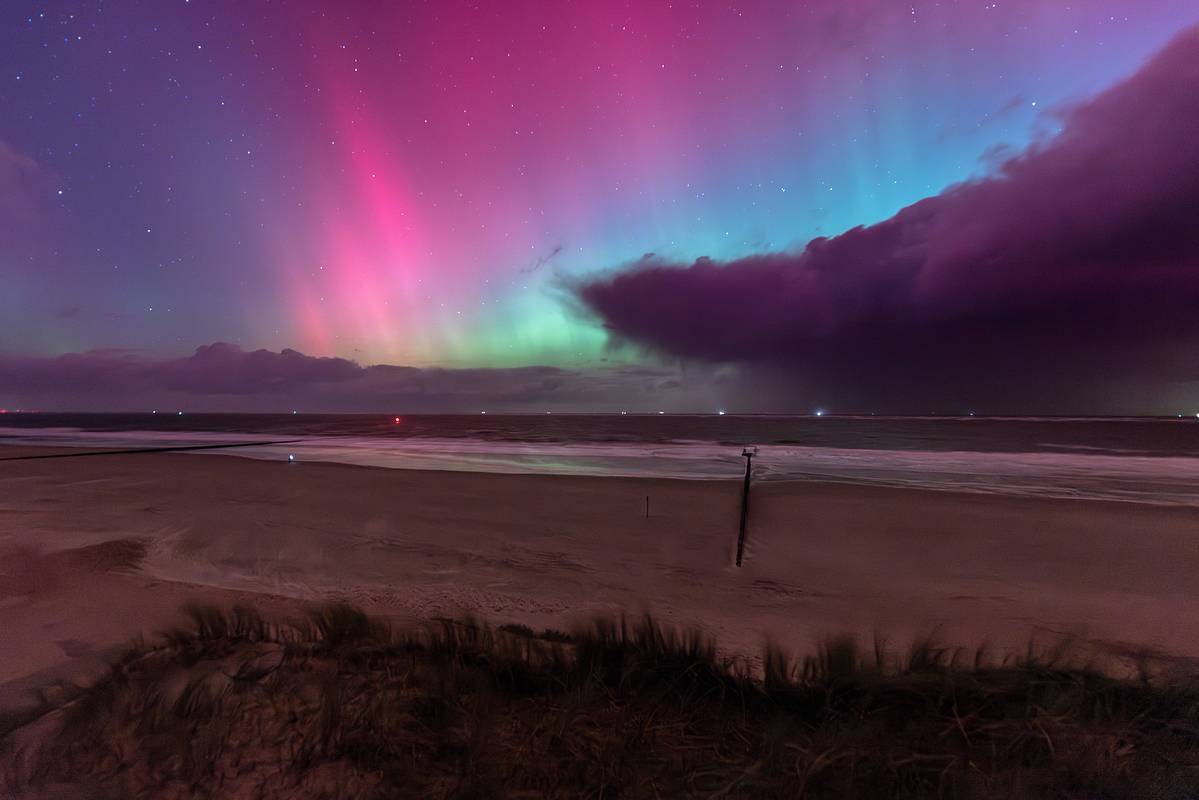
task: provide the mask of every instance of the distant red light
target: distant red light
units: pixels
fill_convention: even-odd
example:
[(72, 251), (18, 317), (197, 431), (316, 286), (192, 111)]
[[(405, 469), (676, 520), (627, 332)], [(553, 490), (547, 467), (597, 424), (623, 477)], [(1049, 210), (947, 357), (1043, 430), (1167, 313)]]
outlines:
[(402, 422), (402, 418), (398, 416), (394, 418), (394, 422), (395, 424), (399, 424)]

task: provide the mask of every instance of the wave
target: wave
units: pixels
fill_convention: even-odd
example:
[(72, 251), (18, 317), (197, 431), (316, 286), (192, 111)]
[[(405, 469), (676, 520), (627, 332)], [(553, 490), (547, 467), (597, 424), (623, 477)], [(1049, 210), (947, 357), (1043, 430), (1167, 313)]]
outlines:
[[(61, 427), (34, 429), (0, 428), (0, 436), (19, 444), (98, 448), (162, 447), (228, 443), (250, 446), (228, 451), (212, 450), (197, 452), (266, 460), (339, 463), (380, 468), (709, 480), (738, 479), (744, 471), (740, 445), (698, 440), (659, 443), (607, 442), (526, 442), (446, 437), (391, 438), (336, 436), (302, 436), (286, 444), (265, 444), (275, 436), (219, 432), (93, 431)], [(761, 446), (753, 464), (757, 481), (818, 481), (1032, 497), (1065, 498), (1199, 506), (1199, 458), (1067, 448), (1053, 452), (926, 451), (907, 449), (871, 449), (778, 444)]]

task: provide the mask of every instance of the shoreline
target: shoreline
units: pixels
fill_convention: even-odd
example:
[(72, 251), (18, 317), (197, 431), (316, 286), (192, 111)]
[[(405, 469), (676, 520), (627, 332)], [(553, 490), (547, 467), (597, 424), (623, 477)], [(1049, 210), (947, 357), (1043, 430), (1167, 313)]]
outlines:
[[(700, 481), (740, 480), (745, 470), (740, 448), (707, 441), (636, 442), (622, 441), (501, 441), (475, 437), (316, 435), (284, 440), (263, 435), (199, 432), (184, 436), (174, 432), (89, 432), (57, 441), (17, 438), (8, 445), (51, 448), (22, 458), (61, 458), (67, 453), (79, 457), (197, 450), (198, 454), (232, 456), (269, 462), (335, 463), (425, 472), (457, 472), (518, 475), (563, 475)], [(994, 451), (966, 447), (917, 449), (774, 443), (761, 445), (754, 472), (756, 483), (815, 482), (1016, 497), (1104, 500), (1199, 508), (1199, 457), (1125, 449), (1105, 451), (1091, 447), (1041, 444), (1023, 451)]]
[[(316, 462), (288, 465), (232, 456), (154, 454), (0, 462), (0, 561), (0, 624), (11, 644), (0, 658), (0, 701), (39, 675), (93, 665), (104, 650), (178, 622), (180, 604), (192, 600), (226, 606), (247, 599), (278, 614), (297, 616), (308, 603), (342, 599), (392, 619), (408, 621), (467, 614), (492, 622), (563, 628), (595, 615), (652, 611), (665, 623), (700, 626), (737, 652), (756, 653), (766, 637), (805, 652), (825, 636), (848, 632), (867, 640), (877, 630), (898, 647), (933, 631), (947, 643), (1021, 649), (1030, 640), (1075, 637), (1115, 651), (1147, 648), (1179, 657), (1199, 657), (1199, 623), (1189, 622), (1199, 590), (1189, 579), (1199, 568), (1199, 509), (1113, 501), (1024, 498), (811, 481), (771, 481), (754, 484), (744, 569), (732, 567), (740, 499), (739, 481), (417, 471)], [(644, 518), (644, 495), (652, 497), (650, 518)]]

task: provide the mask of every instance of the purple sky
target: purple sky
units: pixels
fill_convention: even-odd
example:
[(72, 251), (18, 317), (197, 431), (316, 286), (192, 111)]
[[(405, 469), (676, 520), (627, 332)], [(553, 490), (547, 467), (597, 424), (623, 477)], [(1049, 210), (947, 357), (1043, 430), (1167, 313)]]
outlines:
[(550, 16), (541, 2), (404, 4), (197, 0), (18, 3), (0, 10), (0, 408), (85, 410), (528, 411), (828, 411), (893, 413), (1199, 413), (1199, 6), (1185, 0), (965, 3), (832, 0), (628, 5), (563, 2)]

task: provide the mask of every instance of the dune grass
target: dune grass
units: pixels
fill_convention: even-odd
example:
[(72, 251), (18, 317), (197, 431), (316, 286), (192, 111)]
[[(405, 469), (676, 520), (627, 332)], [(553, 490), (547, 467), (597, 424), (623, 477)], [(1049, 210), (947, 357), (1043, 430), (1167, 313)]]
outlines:
[(1145, 665), (1136, 678), (1116, 678), (1072, 660), (1068, 647), (999, 659), (919, 641), (897, 656), (879, 643), (864, 650), (851, 638), (830, 639), (812, 656), (797, 659), (768, 646), (759, 663), (721, 660), (711, 639), (642, 619), (600, 620), (568, 634), (444, 619), (417, 630), (398, 631), (350, 606), (330, 605), (295, 623), (268, 622), (249, 609), (191, 608), (188, 623), (153, 644), (138, 643), (93, 685), (47, 689), (39, 712), (0, 738), (0, 796), (87, 798), (595, 797), (1028, 798), (1191, 797), (1199, 794), (1199, 678)]

